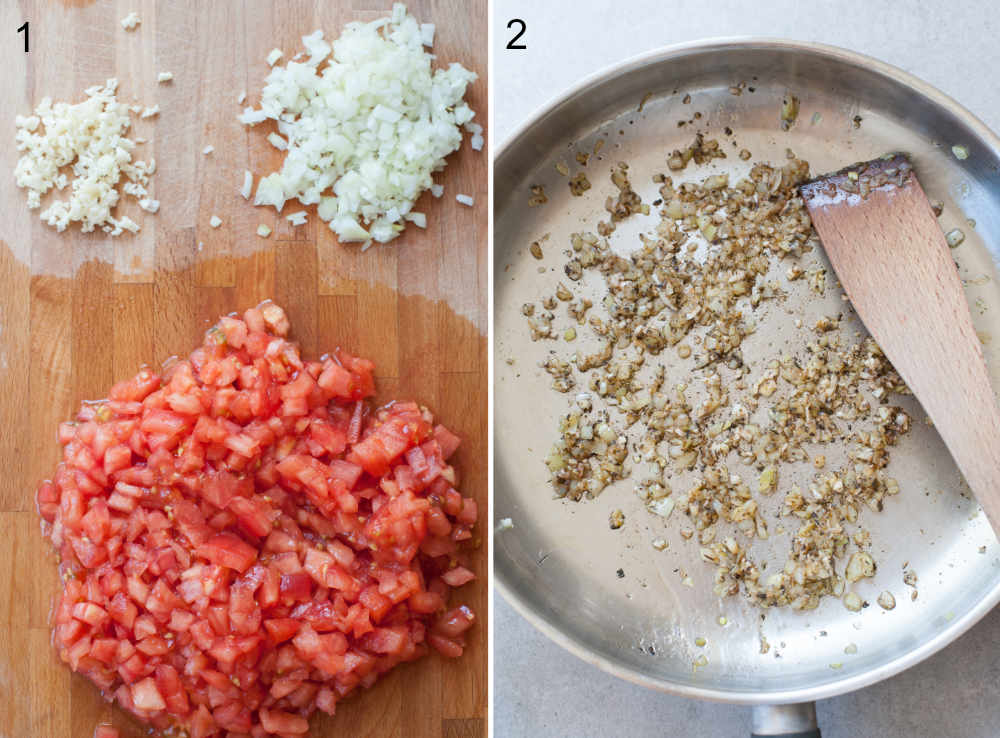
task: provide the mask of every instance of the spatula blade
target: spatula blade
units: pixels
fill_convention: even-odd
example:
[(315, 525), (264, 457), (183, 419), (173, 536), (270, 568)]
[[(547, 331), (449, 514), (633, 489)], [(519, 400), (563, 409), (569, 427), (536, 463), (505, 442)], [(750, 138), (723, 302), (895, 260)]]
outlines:
[(892, 364), (923, 405), (999, 535), (1000, 531), (1000, 413), (958, 273), (944, 236), (909, 160), (900, 153), (857, 164), (802, 185), (801, 193), (828, 256), (856, 312)]

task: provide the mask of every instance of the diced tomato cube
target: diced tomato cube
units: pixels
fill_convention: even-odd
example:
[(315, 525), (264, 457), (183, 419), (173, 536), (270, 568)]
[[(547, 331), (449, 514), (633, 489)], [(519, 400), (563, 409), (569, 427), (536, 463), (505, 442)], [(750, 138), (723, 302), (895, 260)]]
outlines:
[(239, 494), (248, 494), (252, 492), (252, 482), (244, 478), (240, 478), (227, 471), (206, 474), (201, 490), (204, 498), (219, 508), (227, 507), (232, 498)]
[(265, 620), (263, 624), (274, 644), (278, 644), (288, 640), (295, 636), (299, 630), (300, 624), (299, 620), (292, 618), (280, 618)]
[(132, 629), (138, 611), (136, 605), (122, 592), (118, 592), (111, 600), (108, 605), (108, 613), (114, 620), (130, 630)]
[(237, 701), (224, 704), (213, 711), (213, 717), (218, 725), (234, 733), (240, 734), (249, 733), (253, 725), (250, 710)]
[(184, 431), (187, 426), (188, 420), (176, 413), (164, 410), (153, 410), (146, 414), (140, 424), (140, 429), (147, 434), (157, 434), (169, 437), (176, 435)]
[(469, 608), (465, 606), (460, 606), (449, 611), (443, 614), (434, 625), (434, 631), (439, 634), (451, 638), (455, 638), (461, 635), (472, 626), (475, 620), (474, 616)]
[(460, 437), (456, 435), (442, 425), (436, 425), (433, 431), (434, 437), (440, 446), (443, 458), (446, 460), (452, 456), (458, 448), (461, 442)]
[(191, 738), (210, 738), (208, 737), (217, 731), (217, 725), (213, 716), (206, 706), (202, 703), (196, 710), (192, 716), (189, 728)]
[(459, 522), (468, 525), (472, 525), (478, 520), (478, 507), (476, 501), (470, 498), (463, 498), (462, 503), (462, 507), (455, 519)]
[(234, 513), (241, 524), (252, 534), (259, 537), (264, 537), (270, 532), (272, 527), (271, 523), (275, 513), (272, 507), (265, 501), (257, 496), (250, 498), (239, 496), (231, 499), (228, 506), (230, 510)]
[(101, 625), (108, 619), (108, 612), (98, 605), (92, 602), (81, 602), (74, 606), (73, 611), (73, 617), (96, 628)]
[(117, 655), (119, 641), (113, 638), (104, 638), (102, 639), (95, 639), (92, 644), (90, 652), (90, 656), (104, 663), (109, 665), (113, 663)]
[(246, 322), (227, 316), (220, 319), (219, 326), (225, 337), (226, 343), (231, 347), (235, 349), (242, 348), (248, 334), (248, 328)]
[(289, 574), (282, 574), (280, 581), (280, 594), (283, 599), (294, 601), (303, 601), (311, 598), (312, 588), (312, 580), (309, 574), (305, 572), (300, 572)]
[(152, 678), (147, 678), (138, 682), (132, 686), (131, 694), (132, 702), (137, 708), (148, 711), (158, 711), (166, 709), (166, 703), (157, 686), (156, 681)]
[(261, 708), (259, 712), (262, 727), (268, 732), (283, 735), (299, 735), (307, 733), (309, 729), (308, 721), (298, 715), (278, 710), (269, 710)]
[(215, 535), (197, 548), (197, 553), (215, 564), (233, 569), (242, 573), (252, 565), (257, 556), (257, 550), (232, 533), (224, 532)]
[(365, 636), (363, 640), (365, 647), (374, 652), (385, 654), (397, 654), (401, 652), (406, 644), (407, 638), (402, 628), (398, 627), (388, 628), (377, 628), (371, 633)]
[(461, 656), (464, 650), (462, 644), (453, 639), (448, 638), (432, 632), (427, 635), (427, 639), (428, 643), (444, 656), (450, 658), (457, 658)]
[(332, 455), (338, 455), (344, 452), (347, 446), (347, 436), (346, 429), (333, 427), (330, 423), (318, 420), (314, 420), (310, 425), (310, 438), (326, 452)]
[(143, 401), (149, 394), (160, 386), (160, 380), (158, 376), (144, 369), (130, 380), (118, 383), (112, 387), (108, 394), (109, 400), (126, 401)]
[(295, 647), (299, 654), (305, 659), (311, 661), (319, 652), (321, 644), (318, 634), (310, 626), (306, 625), (301, 627), (297, 635), (292, 639)]
[(172, 714), (179, 717), (185, 716), (190, 710), (189, 699), (179, 674), (175, 668), (168, 664), (159, 664), (155, 671), (155, 679), (157, 687), (166, 705), (166, 710)]
[(451, 587), (459, 587), (475, 579), (475, 575), (471, 571), (464, 567), (460, 566), (456, 566), (443, 574), (441, 578)]
[(408, 601), (409, 607), (414, 611), (419, 613), (428, 614), (436, 612), (444, 607), (445, 603), (443, 597), (435, 592), (427, 591), (423, 591), (412, 594)]
[(330, 360), (326, 364), (323, 371), (317, 380), (320, 387), (328, 391), (331, 396), (346, 399), (352, 399), (352, 386), (353, 380), (352, 373), (348, 370)]
[(116, 444), (105, 451), (103, 458), (104, 470), (106, 474), (110, 475), (119, 470), (126, 468), (131, 463), (132, 451), (126, 444)]
[(94, 543), (99, 544), (103, 543), (110, 533), (111, 525), (111, 520), (107, 502), (102, 499), (95, 499), (92, 504), (90, 510), (83, 516), (81, 523), (84, 531), (87, 535)]
[(374, 621), (377, 623), (381, 621), (392, 607), (392, 601), (387, 597), (379, 592), (378, 586), (369, 586), (362, 590), (360, 594), (359, 600), (369, 610)]

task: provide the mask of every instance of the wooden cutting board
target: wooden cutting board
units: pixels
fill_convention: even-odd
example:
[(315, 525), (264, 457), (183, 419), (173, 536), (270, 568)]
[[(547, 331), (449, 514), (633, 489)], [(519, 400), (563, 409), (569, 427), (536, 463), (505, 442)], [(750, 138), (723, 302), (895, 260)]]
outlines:
[[(340, 704), (336, 718), (314, 721), (316, 736), (485, 736), (487, 677), (487, 207), (487, 155), (464, 144), (437, 180), (445, 184), (444, 198), (424, 197), (416, 208), (427, 213), (427, 231), (411, 227), (396, 242), (361, 253), (356, 245), (341, 246), (311, 208), (309, 224), (295, 229), (271, 209), (254, 208), (238, 194), (245, 168), (263, 174), (280, 166), (281, 155), (266, 143), (264, 125), (248, 130), (236, 121), (240, 91), (257, 104), (269, 50), (278, 46), (289, 57), (300, 49), (299, 37), (319, 27), (335, 38), (345, 22), (388, 15), (388, 0), (195, 2), (25, 0), (0, 6), (0, 65), (0, 387), (0, 457), (4, 471), (0, 485), (0, 738), (88, 738), (99, 721), (112, 719), (128, 737), (141, 735), (139, 726), (103, 700), (93, 686), (57, 661), (47, 624), (58, 587), (55, 555), (41, 535), (33, 500), (37, 482), (51, 474), (58, 459), (57, 424), (73, 414), (82, 400), (100, 398), (114, 381), (196, 347), (205, 328), (220, 315), (272, 298), (286, 309), (305, 355), (316, 356), (339, 345), (376, 361), (380, 399), (413, 398), (427, 405), (465, 440), (456, 457), (463, 491), (479, 500), (482, 547), (475, 566), (479, 579), (460, 592), (479, 617), (464, 657), (451, 662), (434, 655), (399, 668), (368, 691)], [(158, 119), (134, 122), (133, 134), (149, 138), (138, 154), (157, 158), (151, 192), (163, 204), (155, 217), (141, 212), (131, 199), (122, 209), (143, 225), (137, 236), (111, 239), (102, 234), (56, 233), (26, 209), (24, 193), (14, 186), (14, 114), (27, 114), (44, 96), (79, 102), (83, 89), (113, 76), (120, 80), (119, 99), (161, 105)], [(437, 24), (435, 52), (443, 62), (458, 61), (481, 75), (467, 96), (481, 123), (487, 121), (487, 13), (485, 0), (410, 0), (409, 9), (422, 21)], [(133, 33), (124, 32), (118, 21), (135, 9), (142, 23)], [(15, 28), (30, 21), (31, 49), (26, 55)], [(261, 222), (275, 229), (266, 241), (254, 233)], [(455, 202), (458, 192), (475, 197), (472, 209)], [(155, 83), (161, 70), (175, 74), (169, 85)], [(224, 221), (218, 230), (208, 227), (213, 213)]]

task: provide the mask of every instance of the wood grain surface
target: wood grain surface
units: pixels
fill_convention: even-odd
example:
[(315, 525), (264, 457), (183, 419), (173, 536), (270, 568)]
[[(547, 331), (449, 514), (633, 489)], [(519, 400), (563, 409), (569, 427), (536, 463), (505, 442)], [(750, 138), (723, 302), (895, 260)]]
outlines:
[[(901, 184), (883, 184), (863, 198), (844, 189), (847, 176), (839, 173), (803, 186), (804, 199), (824, 248), (855, 310), (893, 365), (926, 410), (995, 530), (1000, 537), (1000, 413), (962, 284), (943, 232), (916, 175), (911, 173)], [(900, 156), (850, 167), (855, 181), (876, 180), (885, 169), (891, 174), (910, 170), (908, 161)]]
[[(314, 721), (315, 736), (485, 736), (487, 678), (487, 338), (487, 157), (465, 144), (436, 179), (446, 186), (442, 200), (425, 195), (416, 209), (428, 213), (426, 232), (412, 227), (396, 242), (361, 253), (356, 245), (341, 246), (311, 208), (309, 224), (294, 228), (271, 209), (255, 209), (238, 194), (245, 168), (262, 175), (279, 166), (282, 156), (265, 142), (267, 126), (246, 129), (236, 121), (240, 91), (254, 104), (268, 68), (263, 58), (275, 46), (290, 56), (300, 49), (299, 36), (321, 27), (333, 38), (348, 20), (372, 20), (389, 13), (389, 0), (164, 2), (27, 0), (0, 4), (0, 27), (7, 36), (0, 48), (0, 358), (0, 458), (4, 466), (0, 490), (0, 738), (87, 738), (98, 721), (112, 719), (128, 737), (143, 734), (140, 726), (103, 700), (90, 682), (69, 672), (51, 647), (48, 621), (58, 586), (55, 555), (40, 534), (33, 499), (37, 483), (51, 473), (59, 457), (56, 425), (73, 414), (82, 400), (101, 397), (115, 380), (193, 348), (217, 316), (272, 298), (286, 308), (305, 354), (315, 356), (338, 345), (376, 361), (379, 399), (410, 397), (424, 403), (466, 440), (456, 456), (463, 491), (479, 500), (482, 546), (475, 566), (478, 579), (460, 592), (479, 616), (464, 657), (450, 662), (435, 655), (398, 668), (370, 690), (340, 704), (335, 718)], [(25, 194), (14, 186), (14, 114), (26, 114), (45, 96), (78, 102), (84, 89), (111, 77), (120, 79), (119, 99), (161, 105), (159, 118), (134, 122), (134, 134), (150, 139), (137, 153), (157, 158), (158, 170), (149, 189), (163, 205), (156, 217), (140, 212), (132, 199), (119, 209), (143, 224), (137, 236), (111, 239), (102, 234), (56, 233), (25, 208)], [(459, 61), (480, 75), (467, 96), (481, 123), (487, 120), (487, 20), (485, 0), (410, 0), (409, 7), (419, 20), (437, 24), (435, 52), (442, 62)], [(31, 22), (31, 51), (26, 55), (14, 31), (25, 19)], [(126, 34), (118, 21), (133, 9), (142, 17), (137, 31)], [(254, 235), (260, 222), (275, 229), (267, 240)], [(473, 209), (455, 202), (458, 192), (475, 197)], [(155, 83), (160, 70), (175, 74), (168, 86)], [(217, 230), (207, 224), (214, 213), (224, 222)]]

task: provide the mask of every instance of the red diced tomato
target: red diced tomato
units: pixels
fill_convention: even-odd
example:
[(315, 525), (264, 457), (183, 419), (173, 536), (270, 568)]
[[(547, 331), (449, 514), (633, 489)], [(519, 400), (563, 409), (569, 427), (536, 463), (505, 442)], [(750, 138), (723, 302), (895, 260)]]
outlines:
[(147, 678), (138, 682), (132, 686), (131, 695), (132, 701), (136, 708), (147, 711), (158, 711), (166, 709), (166, 703), (153, 678)]
[(142, 401), (151, 392), (160, 387), (160, 380), (158, 376), (144, 369), (132, 379), (117, 384), (112, 387), (108, 394), (109, 400), (124, 401)]
[(299, 573), (283, 574), (280, 580), (280, 594), (283, 599), (290, 601), (302, 601), (310, 598), (312, 590), (312, 580), (309, 574), (300, 571)]
[(442, 574), (441, 578), (451, 587), (459, 587), (475, 579), (475, 575), (465, 567), (458, 566)]
[(273, 642), (279, 644), (292, 638), (298, 633), (300, 625), (300, 621), (293, 618), (278, 618), (264, 621), (264, 626)]
[(462, 501), (462, 507), (456, 517), (458, 522), (468, 525), (472, 525), (478, 520), (478, 507), (476, 501), (470, 498), (464, 498)]
[(264, 537), (270, 532), (272, 527), (271, 522), (275, 513), (274, 509), (264, 500), (257, 496), (253, 498), (241, 497), (235, 497), (230, 500), (228, 507), (235, 514), (238, 521), (252, 534), (259, 537)]
[[(460, 656), (474, 618), (468, 608), (445, 609), (450, 590), (475, 579), (462, 554), (478, 516), (478, 505), (457, 492), (457, 471), (446, 464), (461, 441), (414, 402), (397, 402), (372, 411), (364, 400), (374, 394), (374, 363), (341, 351), (321, 362), (303, 360), (296, 345), (285, 339), (290, 323), (280, 307), (268, 302), (238, 317), (222, 317), (187, 360), (173, 361), (160, 376), (146, 370), (112, 388), (106, 401), (83, 405), (74, 422), (58, 427), (64, 462), (37, 491), (38, 511), (66, 571), (62, 596), (54, 611), (54, 640), (61, 658), (139, 719), (198, 738), (301, 736), (314, 710), (334, 714), (337, 702), (358, 687), (367, 687), (397, 663), (421, 656), (425, 642), (446, 656)], [(94, 738), (118, 738), (111, 726), (99, 726)]]
[(309, 729), (308, 721), (296, 714), (275, 710), (267, 710), (262, 708), (259, 712), (262, 726), (267, 732), (284, 735), (298, 735), (307, 733)]
[(352, 399), (352, 388), (353, 380), (352, 373), (348, 370), (330, 360), (326, 364), (322, 373), (318, 379), (319, 386), (328, 391), (332, 396), (347, 399)]
[(458, 448), (462, 440), (442, 425), (437, 425), (434, 429), (433, 434), (441, 449), (442, 457), (446, 460), (451, 457)]
[(225, 532), (214, 535), (197, 549), (197, 553), (215, 564), (243, 572), (256, 560), (257, 550), (232, 533)]

